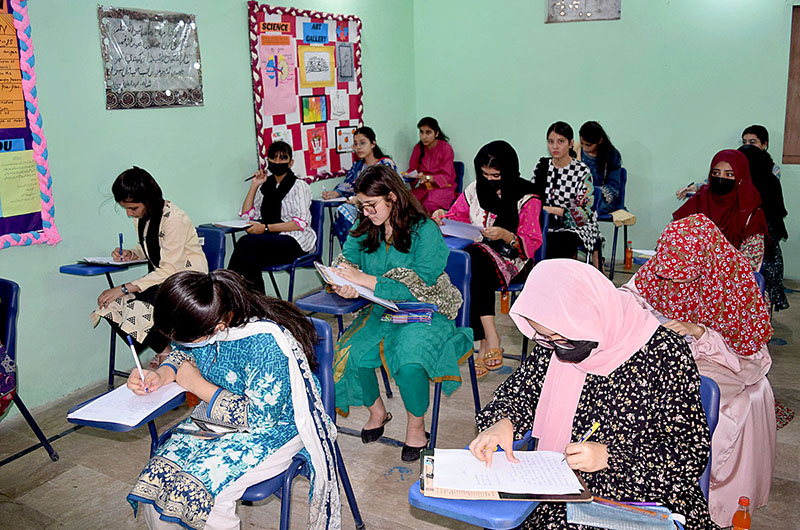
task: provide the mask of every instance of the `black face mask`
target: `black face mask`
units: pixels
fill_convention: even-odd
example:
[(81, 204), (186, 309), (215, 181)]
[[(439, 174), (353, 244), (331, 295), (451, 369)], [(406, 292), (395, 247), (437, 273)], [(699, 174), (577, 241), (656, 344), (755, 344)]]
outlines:
[(564, 362), (579, 363), (586, 359), (594, 348), (598, 347), (598, 343), (594, 341), (589, 341), (573, 340), (569, 342), (575, 347), (572, 349), (563, 349), (554, 344), (555, 353), (558, 359)]
[(495, 192), (499, 191), (501, 189), (502, 181), (503, 180), (497, 179), (499, 180), (494, 180), (486, 179), (487, 182), (491, 190)]
[(720, 177), (710, 176), (709, 179), (710, 188), (713, 193), (720, 195), (725, 195), (729, 193), (734, 190), (736, 183), (735, 179), (728, 179)]
[(277, 163), (269, 161), (267, 168), (269, 172), (273, 175), (279, 176), (283, 175), (287, 173), (289, 169), (289, 163)]

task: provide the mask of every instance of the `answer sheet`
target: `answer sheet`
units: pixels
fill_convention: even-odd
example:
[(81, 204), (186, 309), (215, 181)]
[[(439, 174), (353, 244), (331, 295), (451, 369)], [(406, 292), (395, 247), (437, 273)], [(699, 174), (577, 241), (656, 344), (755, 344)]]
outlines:
[(215, 222), (212, 225), (226, 228), (241, 229), (245, 229), (250, 227), (250, 221), (241, 219), (232, 220)]
[(435, 488), (446, 488), (475, 491), (497, 491), (507, 493), (532, 494), (576, 494), (581, 492), (582, 488), (577, 478), (566, 462), (562, 462), (564, 454), (550, 451), (515, 451), (514, 455), (520, 463), (510, 463), (503, 452), (498, 452), (493, 455), (491, 468), (487, 468), (485, 464), (476, 459), (467, 449), (434, 449), (434, 472), (433, 483)]
[(186, 390), (174, 382), (160, 388), (155, 392), (142, 396), (135, 395), (125, 384), (107, 393), (68, 415), (68, 419), (76, 419), (99, 422), (114, 423), (133, 427), (137, 425), (144, 419), (163, 405)]
[(483, 237), (482, 230), (480, 227), (467, 223), (446, 219), (442, 219), (442, 224), (440, 228), (443, 235), (467, 239), (474, 241), (480, 241)]
[(146, 259), (142, 259), (125, 261), (115, 261), (112, 257), (108, 256), (102, 256), (100, 257), (85, 257), (81, 258), (81, 262), (92, 264), (103, 265), (118, 266), (120, 267), (135, 264), (145, 263), (148, 261)]
[(397, 311), (399, 306), (388, 300), (378, 297), (374, 294), (374, 290), (358, 285), (343, 278), (335, 273), (335, 268), (328, 267), (319, 262), (315, 262), (314, 264), (318, 272), (326, 283), (338, 286), (352, 286), (361, 297), (379, 304), (380, 305)]

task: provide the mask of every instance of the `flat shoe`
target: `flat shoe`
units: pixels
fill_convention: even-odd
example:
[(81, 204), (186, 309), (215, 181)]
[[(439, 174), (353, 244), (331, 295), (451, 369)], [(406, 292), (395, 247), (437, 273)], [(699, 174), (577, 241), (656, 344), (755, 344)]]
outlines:
[(489, 371), (484, 362), (483, 359), (475, 359), (474, 362), (476, 377), (477, 380), (487, 375)]
[[(420, 452), (425, 449), (426, 449), (428, 444), (420, 447), (409, 446), (404, 443), (402, 447), (401, 456), (402, 461), (406, 462), (410, 462), (417, 461), (420, 457)], [(426, 439), (430, 441), (430, 433), (426, 431)]]
[[(484, 364), (488, 370), (497, 370), (503, 366), (503, 356), (504, 348), (492, 348), (487, 351), (484, 356)], [(489, 361), (499, 361), (499, 363), (491, 365), (490, 366)]]
[(360, 434), (362, 443), (366, 444), (371, 443), (376, 441), (382, 437), (384, 433), (384, 427), (392, 418), (391, 412), (387, 411), (386, 415), (380, 427), (371, 429), (362, 429)]

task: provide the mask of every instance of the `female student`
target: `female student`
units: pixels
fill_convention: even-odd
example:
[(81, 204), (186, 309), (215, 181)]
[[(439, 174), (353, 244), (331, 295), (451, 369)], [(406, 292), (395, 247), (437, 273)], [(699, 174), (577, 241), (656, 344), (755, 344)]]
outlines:
[(718, 152), (712, 160), (709, 176), (709, 184), (704, 186), (682, 206), (673, 213), (673, 219), (678, 220), (693, 214), (702, 213), (716, 224), (731, 244), (748, 258), (754, 270), (759, 270), (764, 254), (765, 236), (767, 229), (764, 213), (761, 207), (761, 199), (751, 180), (747, 158), (740, 152), (731, 149)]
[(247, 233), (237, 242), (227, 268), (239, 273), (247, 279), (255, 290), (261, 293), (266, 292), (261, 271), (267, 266), (289, 263), (315, 247), (317, 235), (311, 227), (311, 191), (309, 185), (295, 176), (291, 169), (293, 163), (291, 146), (280, 140), (271, 144), (268, 150), (268, 166), (269, 176), (262, 170), (257, 171), (250, 182), (250, 188), (244, 200), (240, 214), (242, 218), (251, 220)]
[(457, 193), (457, 187), (454, 163), (454, 153), (448, 138), (441, 129), (436, 119), (429, 117), (424, 117), (417, 124), (420, 141), (415, 145), (409, 160), (409, 171), (415, 171), (419, 173), (418, 178), (412, 179), (411, 185), (414, 196), (420, 201), (429, 214), (438, 209), (447, 209), (452, 205)]
[(506, 289), (513, 279), (525, 269), (542, 242), (540, 223), (541, 201), (534, 193), (534, 184), (520, 177), (518, 155), (508, 142), (498, 140), (483, 146), (474, 159), (477, 180), (469, 185), (449, 210), (438, 209), (433, 216), (434, 220), (450, 219), (482, 227), (485, 239), (464, 249), (471, 257), (472, 272), (470, 286), (470, 324), (475, 338), (482, 345), (474, 362), (478, 378), (503, 365), (503, 349), (495, 324), (495, 293), (498, 288)]
[[(625, 501), (657, 502), (686, 517), (686, 529), (715, 529), (698, 481), (708, 461), (710, 437), (699, 394), (700, 378), (685, 340), (664, 327), (628, 293), (621, 292), (596, 268), (571, 260), (545, 260), (532, 269), (523, 291), (511, 309), (511, 317), (522, 332), (536, 342), (530, 357), (494, 392), (493, 400), (481, 411), (476, 420), (480, 433), (468, 447), (478, 460), (491, 462), (496, 445), (504, 449), (507, 460), (514, 461), (512, 442), (530, 430), (538, 440), (538, 449), (563, 452), (570, 467), (579, 471), (594, 495)], [(547, 529), (584, 528), (567, 524), (565, 503), (540, 503), (521, 527), (527, 529)], [(587, 442), (576, 443), (596, 421), (601, 425)]]
[[(442, 381), (444, 392), (448, 395), (460, 385), (458, 361), (472, 352), (472, 332), (467, 328), (456, 328), (453, 321), (462, 302), (461, 296), (444, 272), (449, 253), (438, 226), (428, 218), (421, 206), (394, 171), (384, 166), (377, 165), (364, 169), (355, 186), (359, 218), (339, 257), (333, 262), (338, 265), (337, 274), (358, 285), (374, 290), (376, 296), (393, 301), (418, 301), (437, 305), (430, 322), (396, 322), (382, 306), (372, 304), (363, 309), (337, 344), (334, 365), (337, 409), (346, 416), (351, 406), (367, 406), (371, 416), (361, 432), (362, 442), (368, 443), (378, 440), (391, 417), (380, 396), (375, 370), (383, 363), (396, 381), (408, 416), (405, 440), (401, 455), (404, 461), (415, 461), (428, 442), (423, 418), (429, 404), (429, 380)], [(354, 299), (358, 295), (352, 286), (334, 289), (341, 296)]]
[[(240, 528), (235, 504), (247, 487), (285, 471), (295, 454), (303, 450), (314, 468), (308, 528), (323, 529), (340, 527), (339, 491), (332, 445), (335, 434), (333, 423), (324, 411), (316, 381), (310, 370), (314, 363), (313, 346), (317, 338), (313, 326), (292, 304), (251, 292), (242, 277), (232, 271), (220, 270), (207, 274), (184, 272), (170, 277), (157, 295), (156, 326), (175, 343), (175, 348), (157, 371), (147, 371), (143, 383), (135, 369), (128, 379), (128, 388), (140, 396), (174, 381), (199, 397), (203, 403), (172, 434), (149, 461), (127, 498), (136, 511), (141, 506), (148, 528), (205, 528), (209, 530)], [(192, 433), (203, 429), (205, 423), (224, 423), (234, 431), (211, 440), (203, 439)]]
[(98, 307), (92, 312), (91, 317), (96, 327), (101, 317), (107, 319), (114, 329), (122, 335), (130, 335), (133, 340), (144, 346), (149, 346), (158, 354), (163, 354), (168, 347), (168, 341), (158, 333), (150, 333), (153, 323), (153, 304), (160, 285), (169, 277), (178, 272), (188, 270), (208, 272), (208, 265), (193, 224), (185, 212), (170, 201), (164, 200), (161, 188), (146, 170), (135, 166), (119, 174), (112, 186), (113, 198), (133, 220), (139, 243), (134, 249), (114, 248), (111, 253), (113, 260), (123, 262), (146, 259), (148, 273), (140, 278), (103, 291), (97, 299)]
[(769, 494), (776, 448), (775, 405), (772, 389), (766, 375), (772, 363), (767, 344), (772, 334), (768, 308), (760, 294), (749, 263), (727, 240), (716, 226), (705, 215), (697, 214), (674, 222), (667, 226), (659, 240), (656, 253), (622, 289), (633, 294), (642, 306), (664, 321), (663, 325), (686, 337), (700, 373), (716, 381), (721, 391), (719, 421), (713, 436), (709, 507), (712, 519), (721, 526), (729, 526), (740, 495), (749, 496), (752, 510), (766, 504)]
[(571, 126), (564, 122), (555, 122), (547, 130), (548, 149), (552, 158), (541, 158), (534, 171), (533, 180), (543, 199), (543, 209), (549, 213), (549, 227), (547, 237), (547, 258), (576, 258), (578, 247), (582, 244), (588, 251), (599, 247), (601, 240), (596, 215), (592, 207), (593, 203), (592, 173), (587, 166), (575, 158), (573, 132)]
[[(348, 171), (343, 181), (337, 185), (333, 191), (323, 191), (322, 199), (333, 199), (339, 197), (351, 198), (354, 194), (354, 185), (357, 178), (364, 168), (378, 164), (386, 166), (397, 171), (397, 166), (391, 158), (385, 155), (376, 142), (376, 135), (370, 127), (361, 127), (355, 130), (353, 138), (355, 153), (358, 159)], [(357, 216), (357, 210), (353, 204), (347, 203), (338, 207), (336, 220), (334, 224), (334, 232), (343, 246), (351, 227)]]
[(787, 309), (789, 305), (784, 289), (783, 280), (784, 269), (780, 241), (789, 237), (785, 227), (784, 218), (788, 213), (785, 207), (780, 180), (776, 177), (772, 170), (774, 163), (768, 152), (753, 145), (744, 145), (738, 149), (747, 157), (752, 181), (760, 196), (767, 226), (767, 238), (765, 242), (764, 259), (760, 270), (765, 279), (766, 291), (769, 296), (769, 300), (776, 311)]
[(588, 121), (581, 126), (579, 133), (581, 148), (581, 161), (590, 169), (593, 178), (594, 192), (594, 207), (596, 212), (601, 215), (609, 214), (623, 207), (621, 174), (622, 160), (619, 151), (614, 147), (603, 128), (597, 121)]

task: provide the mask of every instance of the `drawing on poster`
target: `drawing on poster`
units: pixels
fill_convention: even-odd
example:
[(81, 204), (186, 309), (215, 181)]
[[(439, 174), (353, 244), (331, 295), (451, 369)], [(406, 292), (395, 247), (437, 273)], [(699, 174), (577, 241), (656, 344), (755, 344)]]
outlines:
[(306, 131), (308, 143), (308, 153), (309, 157), (308, 164), (308, 170), (313, 171), (327, 166), (328, 162), (327, 151), (328, 153), (326, 130), (326, 125), (320, 124)]
[(348, 42), (336, 42), (336, 55), (337, 77), (338, 82), (351, 82), (355, 80), (354, 57), (354, 53), (353, 44)]
[(326, 87), (335, 85), (336, 80), (335, 71), (334, 46), (310, 46), (300, 45), (298, 48), (300, 80), (300, 87), (305, 88)]
[(354, 135), (356, 128), (355, 126), (348, 126), (346, 127), (336, 127), (335, 131), (336, 143), (336, 149), (337, 153), (349, 153), (354, 151)]
[(319, 96), (301, 96), (302, 120), (303, 124), (325, 123), (328, 119), (327, 98), (324, 94)]
[(263, 103), (263, 112), (270, 115), (275, 114), (287, 114), (297, 111), (297, 100), (295, 90), (295, 55), (290, 36), (281, 35), (263, 35), (260, 37), (259, 60), (261, 65), (263, 88), (265, 96)]
[(292, 131), (288, 129), (273, 129), (271, 136), (271, 140), (274, 144), (274, 142), (281, 141), (286, 143), (291, 146), (293, 146), (292, 138)]
[(348, 106), (349, 97), (345, 91), (336, 91), (329, 94), (330, 104), (330, 120), (340, 120), (347, 119), (349, 115), (349, 104)]

